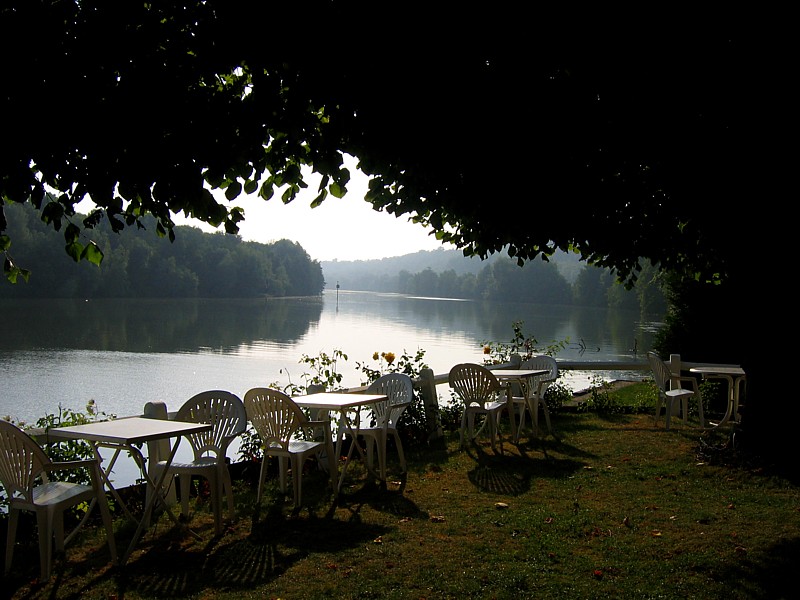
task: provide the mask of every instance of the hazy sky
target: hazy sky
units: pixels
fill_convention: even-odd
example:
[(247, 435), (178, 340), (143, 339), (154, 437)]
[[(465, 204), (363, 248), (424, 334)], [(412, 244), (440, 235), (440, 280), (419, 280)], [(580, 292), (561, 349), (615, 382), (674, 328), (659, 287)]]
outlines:
[[(262, 200), (257, 195), (249, 197), (241, 196), (231, 203), (226, 202), (222, 193), (215, 192), (215, 196), (224, 204), (243, 207), (246, 219), (239, 224), (241, 238), (264, 243), (285, 239), (299, 243), (313, 259), (322, 261), (333, 260), (361, 260), (398, 256), (422, 250), (433, 250), (443, 246), (420, 225), (410, 223), (405, 216), (397, 218), (390, 214), (373, 210), (371, 204), (363, 200), (367, 187), (367, 177), (355, 169), (355, 159), (348, 159), (347, 165), (351, 172), (348, 194), (341, 199), (330, 196), (317, 208), (309, 208), (316, 194), (319, 177), (307, 177), (308, 186), (288, 206), (282, 203), (279, 192), (269, 201)], [(176, 224), (186, 224), (185, 220), (176, 218)], [(204, 230), (211, 231), (208, 226), (202, 226)]]

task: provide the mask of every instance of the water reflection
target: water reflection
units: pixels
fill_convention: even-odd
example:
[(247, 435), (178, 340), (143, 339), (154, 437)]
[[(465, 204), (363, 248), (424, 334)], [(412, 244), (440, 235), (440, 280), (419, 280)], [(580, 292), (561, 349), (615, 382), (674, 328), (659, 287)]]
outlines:
[(4, 316), (3, 335), (0, 339), (0, 351), (17, 351), (43, 348), (82, 349), (86, 350), (165, 353), (209, 350), (227, 352), (256, 339), (264, 339), (282, 343), (293, 343), (304, 337), (312, 325), (319, 322), (323, 304), (322, 298), (296, 299), (243, 299), (223, 300), (197, 299), (175, 300), (147, 300), (111, 299), (86, 301), (72, 300), (2, 301), (0, 307)]
[[(317, 357), (321, 352), (344, 351), (350, 360), (337, 366), (345, 387), (361, 385), (363, 377), (357, 363), (370, 363), (374, 352), (414, 353), (424, 349), (426, 363), (437, 373), (446, 373), (455, 362), (483, 362), (482, 342), (509, 342), (513, 336), (512, 323), (522, 320), (524, 333), (535, 337), (541, 347), (569, 338), (571, 344), (558, 354), (558, 359), (609, 361), (641, 357), (650, 349), (656, 327), (631, 312), (530, 304), (463, 301), (346, 291), (333, 292), (320, 298), (268, 300), (99, 300), (84, 302), (70, 300), (0, 301), (3, 323), (0, 345), (1, 414), (29, 420), (57, 411), (59, 405), (80, 410), (92, 398), (102, 409), (117, 415), (137, 414), (147, 400), (164, 400), (173, 411), (192, 395), (205, 389), (226, 389), (242, 395), (251, 387), (301, 381), (308, 366), (299, 364), (303, 355)], [(440, 389), (441, 396), (448, 396), (446, 386)]]

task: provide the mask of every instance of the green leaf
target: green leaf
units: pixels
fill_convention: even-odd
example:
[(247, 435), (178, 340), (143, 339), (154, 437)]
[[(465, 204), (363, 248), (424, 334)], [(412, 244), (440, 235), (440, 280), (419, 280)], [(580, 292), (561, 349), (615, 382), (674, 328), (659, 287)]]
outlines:
[(125, 225), (121, 220), (113, 216), (109, 216), (108, 219), (113, 231), (116, 233), (118, 233), (124, 229)]
[(81, 258), (87, 259), (91, 263), (100, 266), (104, 256), (103, 253), (97, 245), (93, 241), (86, 245), (82, 253)]
[(80, 236), (81, 232), (80, 228), (73, 223), (69, 223), (64, 233), (65, 241), (69, 244), (76, 243)]
[(231, 201), (238, 197), (242, 190), (241, 184), (237, 181), (232, 181), (228, 186), (225, 191), (225, 196), (227, 200)]
[(317, 197), (313, 200), (311, 204), (311, 208), (315, 208), (322, 204), (322, 203), (327, 196), (327, 191), (325, 190), (321, 190)]
[(250, 195), (256, 192), (258, 188), (258, 182), (253, 180), (247, 180), (244, 186), (244, 190), (245, 194)]
[(274, 187), (269, 181), (265, 181), (261, 186), (259, 191), (259, 195), (262, 199), (266, 200), (270, 200), (274, 195)]
[(68, 255), (72, 257), (75, 262), (77, 262), (80, 260), (83, 250), (83, 245), (77, 242), (73, 242), (69, 243), (65, 246), (65, 250)]
[(347, 192), (346, 188), (334, 182), (330, 186), (330, 192), (334, 197), (339, 198), (344, 197)]
[(60, 230), (61, 223), (61, 219), (64, 213), (63, 208), (58, 202), (48, 202), (42, 210), (41, 215), (41, 220), (48, 225), (52, 223), (56, 231)]
[(11, 245), (11, 240), (9, 236), (5, 235), (0, 235), (0, 251), (6, 252), (10, 247)]

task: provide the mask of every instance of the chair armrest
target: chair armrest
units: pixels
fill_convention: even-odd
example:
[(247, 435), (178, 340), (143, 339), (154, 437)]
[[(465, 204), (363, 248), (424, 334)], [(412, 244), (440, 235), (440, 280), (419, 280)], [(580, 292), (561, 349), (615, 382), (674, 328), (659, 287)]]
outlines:
[(693, 377), (679, 376), (675, 376), (670, 379), (673, 383), (677, 382), (680, 388), (685, 389), (682, 384), (685, 383), (691, 383), (691, 388), (694, 393), (699, 395), (699, 389), (697, 379)]
[(42, 470), (49, 471), (72, 470), (82, 468), (92, 468), (100, 466), (97, 461), (93, 459), (85, 459), (81, 460), (57, 462), (52, 462), (44, 466)]

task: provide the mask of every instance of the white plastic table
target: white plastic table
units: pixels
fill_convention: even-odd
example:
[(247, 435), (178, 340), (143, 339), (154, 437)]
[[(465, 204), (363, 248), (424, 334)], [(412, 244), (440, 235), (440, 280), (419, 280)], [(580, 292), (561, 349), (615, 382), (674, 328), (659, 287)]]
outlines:
[[(365, 407), (378, 402), (387, 400), (387, 395), (352, 393), (324, 392), (320, 393), (291, 397), (299, 407), (325, 412), (330, 418), (332, 410), (339, 413), (335, 451), (337, 459), (341, 454), (341, 448), (345, 433), (351, 433), (352, 442), (345, 460), (342, 466), (337, 487), (337, 493), (341, 490), (347, 468), (352, 456), (353, 448), (357, 449), (364, 463), (368, 465), (364, 451), (357, 442), (355, 431), (360, 427), (360, 408)], [(378, 475), (370, 470), (371, 474), (379, 479)], [(350, 417), (355, 416), (355, 421)]]
[[(160, 500), (172, 520), (177, 524), (178, 520), (171, 511), (163, 494), (162, 485), (178, 447), (182, 435), (210, 430), (212, 425), (139, 417), (129, 417), (66, 427), (49, 429), (46, 436), (51, 439), (74, 440), (79, 439), (88, 441), (92, 446), (98, 461), (102, 464), (102, 458), (99, 449), (103, 447), (115, 450), (113, 456), (106, 467), (100, 470), (106, 484), (128, 517), (139, 524), (127, 550), (120, 558), (120, 565), (126, 562), (142, 535), (145, 527), (149, 522), (155, 503)], [(110, 481), (109, 474), (122, 450), (129, 452), (136, 462), (152, 492), (147, 495), (142, 517), (138, 520), (133, 516)], [(171, 438), (177, 438), (166, 461), (166, 466), (161, 470), (157, 481), (153, 481), (149, 473), (143, 456), (138, 447), (143, 443)]]
[(741, 367), (735, 366), (716, 366), (710, 365), (690, 368), (689, 372), (703, 375), (703, 379), (725, 379), (728, 383), (728, 394), (726, 411), (722, 419), (719, 423), (709, 423), (713, 426), (718, 427), (724, 425), (732, 419), (738, 423), (741, 417), (739, 414), (740, 388), (742, 383), (746, 378), (745, 372)]

